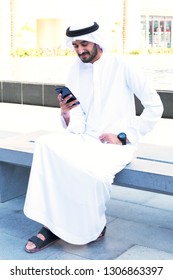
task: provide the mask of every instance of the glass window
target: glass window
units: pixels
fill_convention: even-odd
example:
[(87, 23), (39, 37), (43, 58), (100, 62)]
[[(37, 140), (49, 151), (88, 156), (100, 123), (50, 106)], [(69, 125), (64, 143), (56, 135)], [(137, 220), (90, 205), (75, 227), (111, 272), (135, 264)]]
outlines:
[(166, 21), (166, 32), (167, 32), (171, 31), (171, 21)]
[(168, 48), (173, 47), (173, 46), (171, 46), (172, 37), (171, 37), (173, 32), (172, 27), (173, 17), (171, 16), (167, 17), (159, 16), (149, 16), (149, 18), (148, 22), (145, 23), (144, 16), (141, 18), (142, 30), (143, 31), (142, 35), (144, 38), (144, 30), (147, 30), (148, 28), (148, 34), (146, 31), (146, 35), (147, 37), (148, 35), (148, 40), (146, 36), (146, 39), (148, 42), (150, 47), (166, 47)]
[(160, 31), (163, 32), (164, 32), (164, 21), (162, 21), (164, 20), (160, 21)]
[(165, 40), (166, 42), (165, 43), (166, 47), (171, 48), (171, 21), (169, 20), (167, 21), (166, 22), (166, 29)]
[(159, 27), (158, 22), (158, 20), (154, 20), (154, 32), (157, 32)]

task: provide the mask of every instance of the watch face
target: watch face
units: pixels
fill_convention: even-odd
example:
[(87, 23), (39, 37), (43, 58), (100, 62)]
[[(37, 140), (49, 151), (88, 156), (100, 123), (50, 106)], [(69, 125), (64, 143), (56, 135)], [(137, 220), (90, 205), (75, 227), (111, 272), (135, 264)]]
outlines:
[(122, 134), (121, 132), (118, 136), (118, 138), (122, 143), (124, 146), (126, 144), (126, 140), (127, 138), (126, 134), (122, 132)]
[(125, 140), (126, 138), (126, 134), (124, 133), (120, 133), (118, 136), (119, 139)]

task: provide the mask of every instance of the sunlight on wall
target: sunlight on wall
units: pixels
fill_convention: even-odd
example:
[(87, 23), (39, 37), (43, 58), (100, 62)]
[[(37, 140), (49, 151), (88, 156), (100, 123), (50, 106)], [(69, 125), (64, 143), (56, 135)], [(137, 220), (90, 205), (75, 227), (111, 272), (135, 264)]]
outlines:
[[(115, 28), (114, 23), (117, 22), (122, 21), (122, 0), (87, 0), (86, 3), (82, 3), (81, 0), (75, 0), (71, 1), (67, 0), (44, 0), (29, 0), (31, 1), (23, 0), (16, 0), (16, 15), (15, 20), (16, 28), (17, 44), (23, 47), (36, 47), (41, 39), (38, 36), (38, 21), (48, 21), (57, 19), (61, 21), (61, 31), (58, 30), (57, 34), (54, 35), (59, 37), (61, 41), (63, 46), (65, 45), (65, 31), (68, 26), (75, 20), (91, 19), (93, 21), (97, 21), (101, 25), (105, 25), (106, 34)], [(44, 31), (43, 33), (44, 27), (39, 29), (43, 31), (41, 35), (43, 41)]]
[[(59, 21), (58, 28), (53, 25), (52, 32), (50, 23), (49, 25), (52, 36), (57, 36), (58, 39), (51, 37), (52, 42), (57, 42), (57, 46), (65, 46), (65, 33), (66, 29), (74, 20), (91, 19), (102, 25), (105, 24), (105, 34), (110, 35), (110, 44), (112, 49), (118, 49), (122, 47), (122, 30), (123, 8), (123, 0), (86, 0), (88, 1), (75, 0), (14, 0), (15, 6), (13, 21), (14, 20), (13, 28), (15, 26), (12, 37), (15, 38), (12, 46), (26, 48), (35, 48), (39, 45), (38, 41), (42, 40), (42, 42), (47, 40), (46, 33), (43, 26), (40, 28), (42, 38), (39, 38), (38, 31), (38, 21), (40, 20), (44, 22)], [(167, 0), (161, 1), (157, 0), (128, 0), (129, 6), (129, 13), (130, 19), (128, 23), (128, 39), (129, 45), (132, 49), (135, 41), (135, 49), (139, 41), (140, 31), (140, 9), (144, 8), (150, 10), (150, 8), (160, 9), (160, 11), (167, 9), (167, 12), (173, 10), (173, 0)], [(4, 52), (10, 52), (10, 46), (11, 34), (10, 31), (10, 9), (6, 7), (10, 5), (10, 0), (0, 0), (0, 49)]]

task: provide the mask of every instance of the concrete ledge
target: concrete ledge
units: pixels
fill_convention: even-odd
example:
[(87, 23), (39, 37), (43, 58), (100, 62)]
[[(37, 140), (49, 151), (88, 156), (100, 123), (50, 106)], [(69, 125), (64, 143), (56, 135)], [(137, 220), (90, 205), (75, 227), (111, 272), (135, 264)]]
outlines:
[(0, 162), (2, 162), (21, 166), (26, 167), (31, 167), (33, 155), (34, 145), (35, 141), (37, 137), (45, 134), (52, 133), (51, 131), (41, 130), (30, 133), (28, 133), (11, 137), (3, 139), (0, 140)]
[[(5, 81), (1, 81), (0, 102), (12, 103), (25, 104), (42, 106), (55, 107), (59, 107), (57, 100), (57, 95), (55, 91), (55, 86), (63, 86), (63, 84), (53, 84), (33, 83), (23, 82)], [(173, 112), (172, 108), (173, 100), (173, 91), (167, 90), (156, 90), (160, 96), (164, 106), (163, 118), (168, 118), (173, 119)], [(138, 99), (135, 96), (136, 110), (137, 115), (140, 115), (143, 109), (143, 107)]]
[(14, 165), (17, 165), (25, 167), (31, 167), (33, 155), (31, 152), (25, 152), (18, 150), (20, 151), (11, 150), (13, 149), (0, 148), (0, 163), (6, 163)]

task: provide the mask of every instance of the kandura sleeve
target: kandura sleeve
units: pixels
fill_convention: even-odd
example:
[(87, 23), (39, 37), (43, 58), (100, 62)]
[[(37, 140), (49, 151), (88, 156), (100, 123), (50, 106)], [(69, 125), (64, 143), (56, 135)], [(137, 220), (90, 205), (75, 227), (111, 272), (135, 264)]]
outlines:
[(67, 128), (68, 131), (74, 133), (78, 134), (83, 133), (85, 132), (86, 124), (85, 118), (85, 114), (80, 106), (80, 105), (76, 107), (70, 111), (70, 120), (69, 124)]
[(163, 113), (163, 105), (159, 95), (158, 94), (155, 89), (153, 89), (140, 67), (127, 65), (126, 70), (126, 75), (127, 85), (130, 89), (130, 91), (134, 93), (138, 98), (141, 102), (144, 108), (143, 111), (140, 116), (135, 118), (135, 120), (133, 119), (129, 125), (127, 133), (129, 139), (132, 143), (140, 140), (140, 138), (152, 130), (161, 117)]
[(72, 133), (80, 134), (85, 132), (86, 123), (85, 119), (85, 115), (80, 106), (80, 105), (75, 108), (71, 109), (70, 114), (70, 121), (68, 127), (66, 124), (64, 119), (62, 115), (61, 116), (61, 123), (63, 128)]

